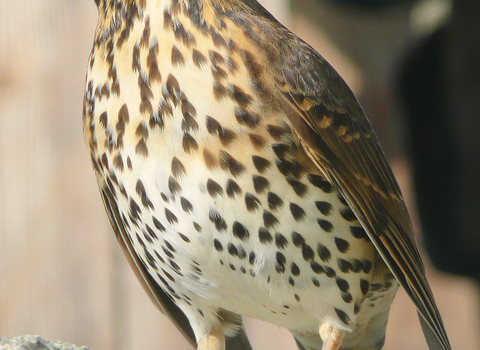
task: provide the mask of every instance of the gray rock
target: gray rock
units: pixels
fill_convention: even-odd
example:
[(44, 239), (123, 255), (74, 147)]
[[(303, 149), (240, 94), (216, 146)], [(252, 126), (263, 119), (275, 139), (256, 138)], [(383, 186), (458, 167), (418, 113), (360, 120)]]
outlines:
[(85, 346), (79, 347), (77, 346), (59, 341), (54, 341), (46, 340), (41, 337), (37, 335), (24, 335), (19, 337), (7, 338), (0, 338), (0, 350), (92, 350)]

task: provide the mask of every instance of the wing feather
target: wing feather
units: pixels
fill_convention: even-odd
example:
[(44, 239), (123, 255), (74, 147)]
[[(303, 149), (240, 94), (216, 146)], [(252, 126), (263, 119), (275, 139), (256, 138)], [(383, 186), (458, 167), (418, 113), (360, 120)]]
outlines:
[[(400, 189), (384, 154), (377, 137), (363, 111), (353, 94), (344, 81), (324, 59), (310, 47), (299, 39), (294, 44), (291, 35), (282, 54), (285, 63), (273, 73), (277, 84), (277, 95), (283, 110), (293, 125), (299, 139), (309, 156), (319, 168), (338, 189), (354, 212), (387, 265), (417, 307), (422, 323), (426, 323), (435, 337), (423, 327), (430, 349), (451, 349), (443, 324), (432, 293), (425, 276), (423, 264), (416, 244), (409, 216)], [(307, 77), (301, 77), (308, 67)], [(319, 78), (315, 82), (312, 77)], [(301, 64), (305, 68), (298, 68)]]

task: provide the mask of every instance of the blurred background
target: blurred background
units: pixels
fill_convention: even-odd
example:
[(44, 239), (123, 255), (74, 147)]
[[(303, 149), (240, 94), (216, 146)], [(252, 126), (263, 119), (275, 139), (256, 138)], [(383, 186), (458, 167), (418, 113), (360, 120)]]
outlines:
[[(127, 265), (107, 221), (83, 139), (81, 116), (85, 73), (97, 16), (94, 1), (24, 0), (0, 0), (0, 336), (35, 334), (100, 349), (191, 349), (172, 325), (152, 305)], [(263, 4), (279, 19), (318, 50), (340, 73), (358, 96), (378, 133), (405, 195), (424, 254), (428, 275), (454, 349), (479, 349), (478, 287), (480, 251), (480, 154), (479, 119), (480, 3), (456, 0), (262, 0)], [(391, 309), (385, 349), (427, 350), (414, 307), (401, 289)], [(253, 320), (246, 320), (249, 335), (256, 349), (295, 350), (293, 338), (285, 330)]]

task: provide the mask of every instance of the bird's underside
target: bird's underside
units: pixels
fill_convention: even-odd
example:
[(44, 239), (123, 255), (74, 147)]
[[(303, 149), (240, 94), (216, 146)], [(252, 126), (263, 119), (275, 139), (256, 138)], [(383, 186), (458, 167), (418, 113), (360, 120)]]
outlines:
[(251, 349), (241, 323), (241, 315), (261, 319), (291, 330), (301, 350), (382, 349), (389, 308), (400, 283), (412, 298), (427, 329), (433, 329), (428, 338), (430, 349), (451, 349), (425, 277), (401, 194), (371, 126), (345, 83), (321, 56), (283, 27), (256, 2), (233, 0), (97, 0), (99, 19), (88, 72), (84, 109), (84, 131), (105, 205), (117, 237), (135, 273), (158, 308), (170, 318), (198, 350), (230, 350)]

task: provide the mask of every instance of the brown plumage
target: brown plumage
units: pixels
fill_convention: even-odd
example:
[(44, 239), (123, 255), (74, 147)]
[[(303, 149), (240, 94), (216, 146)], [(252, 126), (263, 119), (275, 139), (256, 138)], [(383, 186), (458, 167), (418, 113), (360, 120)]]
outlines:
[(95, 0), (100, 12), (87, 78), (84, 111), (85, 136), (107, 212), (127, 259), (155, 305), (169, 317), (197, 350), (230, 350), (251, 349), (241, 323), (241, 315), (256, 317), (290, 329), (300, 349), (382, 349), (388, 312), (399, 282), (416, 306), (430, 349), (451, 349), (442, 321), (426, 279), (403, 198), (372, 127), (350, 89), (323, 57), (275, 20), (261, 5), (252, 0)]

